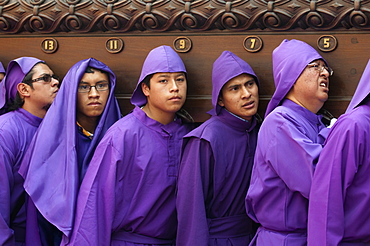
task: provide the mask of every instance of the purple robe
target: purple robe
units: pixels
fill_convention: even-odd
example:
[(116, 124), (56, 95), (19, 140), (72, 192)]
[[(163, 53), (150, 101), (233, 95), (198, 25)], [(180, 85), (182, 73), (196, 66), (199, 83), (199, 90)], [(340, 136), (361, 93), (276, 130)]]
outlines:
[(25, 77), (38, 62), (44, 62), (36, 58), (30, 57), (22, 57), (11, 61), (8, 65), (7, 71), (6, 75), (0, 84), (0, 115), (6, 112), (8, 104), (13, 102), (16, 97), (17, 89), (17, 84), (21, 83)]
[[(82, 179), (97, 145), (107, 130), (113, 123), (119, 119), (121, 115), (117, 101), (114, 95), (114, 90), (116, 82), (116, 77), (109, 67), (103, 63), (93, 58), (80, 61), (72, 66), (64, 78), (59, 91), (53, 103), (49, 109), (34, 138), (19, 171), (25, 180), (24, 185), (26, 191), (35, 205), (37, 209), (47, 221), (53, 225), (66, 236), (68, 237), (72, 230), (73, 223), (78, 190)], [(78, 128), (76, 124), (76, 111), (77, 87), (88, 66), (107, 72), (110, 80), (110, 93), (104, 110), (96, 127), (92, 141), (87, 141), (82, 149), (78, 140)]]
[(254, 241), (251, 245), (292, 245), (297, 246), (306, 245), (307, 235), (307, 223), (308, 201), (314, 167), (317, 162), (324, 141), (329, 131), (322, 122), (321, 117), (291, 101), (284, 98), (307, 65), (314, 60), (323, 58), (312, 47), (305, 43), (297, 40), (285, 40), (273, 51), (273, 71), (276, 90), (267, 108), (266, 117), (259, 132), (251, 183), (246, 198), (246, 207), (248, 215), (261, 225), (257, 232)]
[(370, 61), (369, 61), (347, 110), (346, 113), (339, 118), (333, 127), (326, 142), (315, 171), (310, 197), (308, 224), (308, 245), (325, 245), (329, 246), (336, 245), (370, 245), (370, 169), (370, 103), (369, 99), (370, 89)]
[[(182, 137), (190, 131), (192, 126), (187, 124), (183, 124), (179, 117), (171, 123), (164, 125), (148, 117), (140, 107), (146, 104), (147, 100), (141, 89), (141, 84), (146, 76), (160, 72), (186, 72), (184, 64), (176, 52), (168, 46), (161, 46), (152, 50), (148, 55), (144, 63), (141, 75), (130, 102), (136, 106), (134, 110), (116, 123), (110, 128), (98, 146), (82, 183), (78, 199), (76, 218), (72, 235), (69, 245), (143, 245), (147, 244), (156, 245), (173, 245), (175, 240), (177, 225), (175, 206), (175, 190), (181, 149)], [(68, 242), (64, 239), (63, 244)]]
[(181, 164), (179, 173), (177, 197), (176, 201), (178, 221), (177, 245), (235, 245), (247, 245), (253, 237), (255, 224), (246, 214), (244, 204), (245, 196), (249, 185), (257, 139), (258, 126), (254, 117), (250, 122), (233, 115), (217, 103), (221, 89), (229, 80), (241, 74), (248, 74), (254, 76), (258, 85), (258, 79), (250, 66), (244, 61), (229, 51), (224, 51), (214, 64), (212, 80), (213, 84), (212, 103), (214, 108), (210, 112), (213, 116), (196, 129), (185, 136)]
[[(17, 204), (24, 203), (24, 197), (22, 200), (21, 196), (24, 196), (23, 181), (22, 177), (18, 173), (19, 167), (25, 153), (42, 119), (31, 114), (24, 109), (20, 108), (20, 109), (6, 113), (0, 117), (0, 198), (0, 245), (14, 245), (15, 242), (25, 242), (25, 223), (26, 217), (24, 211), (24, 207)], [(14, 217), (12, 222), (10, 217)]]
[[(0, 162), (1, 167), (0, 188), (0, 211), (1, 215), (0, 220), (0, 245), (14, 245), (14, 240), (19, 243), (24, 242), (25, 219), (24, 206), (23, 181), (21, 177), (18, 173), (18, 170), (25, 153), (34, 134), (41, 121), (41, 119), (33, 115), (22, 109), (19, 109), (13, 112), (10, 112), (2, 116), (0, 122)], [(8, 104), (12, 103), (16, 96), (17, 90), (17, 84), (21, 83), (24, 78), (36, 64), (43, 61), (36, 58), (30, 57), (21, 57), (10, 62), (8, 66), (8, 73), (0, 84), (0, 115), (6, 112)], [(11, 234), (15, 233), (15, 239)]]
[(159, 244), (172, 245), (176, 234), (176, 219), (174, 194), (175, 190), (178, 165), (179, 165), (181, 140), (184, 135), (189, 132), (188, 127), (182, 124), (180, 119), (164, 125), (146, 116), (145, 112), (136, 106), (132, 113), (124, 117), (111, 127), (99, 145), (81, 186), (74, 232), (72, 238), (71, 245), (118, 245)]

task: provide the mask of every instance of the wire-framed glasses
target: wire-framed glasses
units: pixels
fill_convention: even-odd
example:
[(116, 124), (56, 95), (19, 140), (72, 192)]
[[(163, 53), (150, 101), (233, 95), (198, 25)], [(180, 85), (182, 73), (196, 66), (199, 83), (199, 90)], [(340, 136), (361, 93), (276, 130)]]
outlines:
[(54, 79), (58, 81), (59, 81), (59, 77), (55, 75), (52, 75), (46, 74), (41, 77), (31, 80), (30, 81), (31, 83), (41, 81), (45, 81), (43, 82), (49, 83), (53, 80), (51, 79)]
[(93, 86), (92, 86), (88, 84), (80, 84), (78, 87), (78, 92), (82, 93), (86, 93), (90, 92), (92, 87), (93, 87), (98, 91), (105, 91), (109, 89), (109, 84), (108, 82), (104, 82), (102, 83), (98, 83)]
[(323, 65), (315, 63), (311, 63), (307, 65), (308, 67), (313, 68), (321, 73), (325, 70), (324, 69), (328, 71), (330, 77), (331, 76), (332, 76), (334, 71), (330, 67)]

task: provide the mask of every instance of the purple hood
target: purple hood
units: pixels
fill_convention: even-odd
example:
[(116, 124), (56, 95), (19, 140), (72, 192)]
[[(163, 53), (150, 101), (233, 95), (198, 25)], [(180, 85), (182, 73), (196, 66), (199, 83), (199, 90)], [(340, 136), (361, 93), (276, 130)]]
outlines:
[[(0, 108), (3, 108), (9, 102), (14, 101), (17, 91), (17, 85), (22, 82), (24, 78), (31, 70), (36, 64), (43, 61), (33, 57), (22, 57), (11, 61), (8, 65), (7, 71), (6, 75), (0, 84)], [(1, 66), (3, 69), (2, 65)]]
[(220, 92), (222, 88), (228, 81), (237, 76), (243, 74), (248, 74), (254, 77), (258, 86), (260, 86), (259, 83), (258, 78), (249, 64), (231, 52), (229, 51), (224, 51), (216, 60), (213, 64), (212, 77), (212, 86), (213, 84), (212, 93), (212, 101), (213, 109), (208, 112), (209, 114), (214, 115), (219, 115), (221, 108), (218, 104), (218, 99)]
[(272, 54), (273, 72), (275, 87), (275, 91), (268, 105), (266, 110), (265, 117), (278, 106), (285, 97), (308, 64), (317, 59), (321, 59), (328, 65), (321, 55), (312, 47), (306, 43), (302, 41), (293, 39), (291, 40), (284, 39), (278, 47), (274, 50)]
[(346, 113), (347, 113), (357, 107), (370, 93), (370, 60), (369, 60), (366, 67), (358, 84), (357, 88), (349, 105), (346, 111)]
[(139, 80), (131, 98), (131, 103), (136, 106), (140, 107), (146, 104), (147, 102), (146, 96), (143, 93), (141, 87), (141, 83), (145, 78), (146, 76), (160, 72), (182, 72), (187, 73), (185, 66), (182, 60), (178, 54), (169, 46), (164, 45), (153, 49), (149, 53), (146, 58), (144, 62)]

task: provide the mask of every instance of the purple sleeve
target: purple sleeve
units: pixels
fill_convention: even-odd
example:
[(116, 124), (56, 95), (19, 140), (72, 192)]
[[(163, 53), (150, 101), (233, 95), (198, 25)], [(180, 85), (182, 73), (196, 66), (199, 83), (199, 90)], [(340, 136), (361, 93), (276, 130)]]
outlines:
[(178, 180), (178, 190), (176, 202), (178, 217), (178, 222), (177, 245), (208, 245), (208, 240), (209, 234), (206, 211), (205, 204), (207, 198), (209, 194), (210, 176), (211, 170), (213, 166), (213, 158), (212, 151), (208, 142), (197, 138), (190, 138), (185, 146), (183, 151)]
[(6, 147), (11, 143), (1, 134), (0, 135), (0, 195), (0, 245), (13, 245), (14, 243), (13, 230), (9, 228), (11, 211), (10, 205), (11, 203), (11, 188), (13, 181), (13, 170), (11, 163), (15, 162), (10, 150)]
[[(71, 239), (68, 245), (110, 245), (114, 217), (115, 205), (116, 171), (116, 167), (120, 164), (121, 156), (111, 143), (109, 138), (104, 138), (96, 150), (93, 158), (82, 182), (78, 199), (74, 227)], [(67, 241), (65, 237), (61, 245), (64, 245)]]
[(354, 125), (349, 122), (344, 121), (340, 122), (338, 121), (333, 128), (329, 136), (325, 146), (321, 154), (319, 163), (317, 165), (314, 176), (310, 196), (308, 224), (308, 245), (325, 245), (329, 246), (334, 245), (338, 245), (342, 239), (344, 234), (344, 198), (347, 192), (347, 189), (351, 184), (358, 169), (358, 165), (362, 162), (360, 153), (364, 153), (364, 150), (361, 150), (361, 146), (358, 142), (358, 136), (364, 135), (356, 127), (349, 129), (348, 125)]

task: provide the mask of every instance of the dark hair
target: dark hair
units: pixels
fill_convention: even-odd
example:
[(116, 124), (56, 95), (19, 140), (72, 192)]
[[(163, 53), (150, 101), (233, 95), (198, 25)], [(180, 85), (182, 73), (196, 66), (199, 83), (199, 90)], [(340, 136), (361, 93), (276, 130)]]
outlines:
[(149, 74), (151, 75), (147, 75), (143, 80), (142, 83), (144, 83), (150, 90), (150, 80), (153, 76), (155, 74)]
[[(13, 111), (18, 109), (22, 107), (24, 103), (24, 99), (22, 99), (19, 93), (17, 91), (15, 99), (12, 101), (7, 103), (8, 107), (7, 108), (7, 112)], [(33, 76), (35, 73), (34, 69), (37, 65), (41, 63), (47, 65), (45, 62), (41, 61), (37, 63), (36, 63), (28, 73), (26, 74), (21, 83), (23, 83), (29, 85), (33, 90), (33, 85), (31, 81)]]
[(109, 76), (108, 72), (107, 72), (103, 70), (102, 70), (92, 67), (90, 67), (90, 66), (86, 68), (85, 73), (95, 73), (93, 72), (98, 71), (104, 74), (108, 75), (108, 79), (109, 77)]

